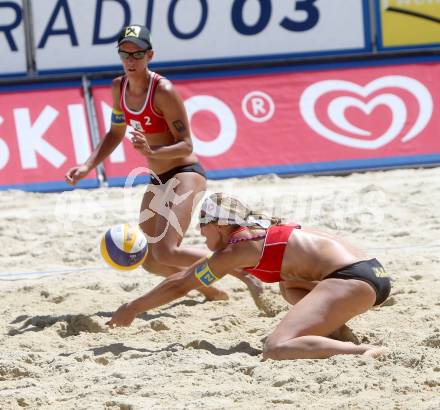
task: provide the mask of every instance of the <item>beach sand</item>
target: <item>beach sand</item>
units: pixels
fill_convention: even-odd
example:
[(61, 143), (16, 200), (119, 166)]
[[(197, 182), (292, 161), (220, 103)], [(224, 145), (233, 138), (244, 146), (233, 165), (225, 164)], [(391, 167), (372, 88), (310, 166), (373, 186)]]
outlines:
[[(144, 293), (160, 282), (160, 278), (138, 269), (131, 272), (118, 272), (106, 267), (101, 259), (98, 246), (102, 234), (112, 225), (125, 222), (137, 223), (137, 214), (144, 187), (84, 190), (55, 194), (26, 193), (18, 191), (0, 192), (1, 327), (0, 332), (0, 409), (7, 409), (233, 409), (440, 409), (440, 168), (373, 172), (343, 176), (309, 176), (281, 179), (275, 176), (209, 182), (209, 192), (225, 191), (243, 198), (248, 204), (308, 226), (315, 226), (343, 236), (383, 263), (392, 277), (393, 291), (385, 305), (367, 312), (348, 323), (361, 342), (387, 346), (389, 354), (378, 359), (355, 356), (339, 356), (323, 360), (261, 361), (262, 340), (279, 323), (289, 306), (280, 298), (278, 285), (265, 285), (265, 296), (271, 308), (271, 315), (259, 312), (242, 283), (231, 277), (224, 278), (218, 286), (229, 292), (230, 301), (206, 302), (196, 291), (170, 304), (142, 315), (128, 328), (107, 329), (104, 324), (119, 305)], [(194, 221), (183, 243), (203, 246), (203, 241), (195, 227)], [(52, 275), (39, 277), (33, 272), (48, 272)]]

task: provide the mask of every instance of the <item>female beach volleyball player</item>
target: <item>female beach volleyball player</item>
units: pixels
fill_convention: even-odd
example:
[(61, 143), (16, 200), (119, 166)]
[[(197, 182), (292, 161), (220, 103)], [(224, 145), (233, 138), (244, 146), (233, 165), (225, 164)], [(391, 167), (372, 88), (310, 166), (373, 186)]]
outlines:
[(381, 264), (375, 259), (366, 259), (364, 254), (353, 246), (340, 239), (315, 229), (304, 228), (296, 224), (285, 224), (278, 218), (265, 217), (249, 209), (237, 199), (218, 193), (210, 196), (203, 202), (200, 217), (201, 234), (206, 238), (207, 245), (214, 253), (211, 257), (185, 271), (170, 276), (148, 293), (129, 303), (122, 305), (107, 324), (111, 326), (129, 326), (137, 314), (160, 306), (184, 295), (191, 290), (209, 286), (234, 269), (244, 269), (265, 282), (278, 282), (283, 296), (292, 306), (286, 315), (266, 340), (262, 357), (280, 360), (306, 358), (324, 358), (339, 354), (360, 354), (378, 356), (383, 350), (376, 346), (340, 341), (329, 337), (334, 337), (346, 327), (345, 323), (354, 317), (385, 301), (390, 292), (390, 280)]
[[(123, 139), (128, 125), (132, 127), (132, 145), (139, 153), (147, 158), (151, 176), (151, 182), (144, 195), (141, 206), (140, 226), (148, 238), (156, 239), (162, 236), (161, 240), (149, 240), (149, 251), (144, 267), (147, 271), (165, 276), (180, 271), (206, 256), (207, 252), (197, 248), (180, 246), (181, 241), (190, 224), (193, 206), (200, 193), (206, 190), (206, 179), (204, 171), (193, 152), (189, 123), (183, 102), (170, 81), (149, 69), (148, 65), (154, 54), (148, 29), (139, 25), (124, 27), (120, 34), (118, 42), (118, 53), (122, 62), (125, 74), (113, 80), (112, 85), (113, 106), (110, 129), (102, 141), (83, 165), (73, 167), (66, 174), (66, 181), (73, 186), (113, 152)], [(236, 273), (237, 277), (246, 283), (255, 299), (262, 289), (260, 284), (247, 275)], [(200, 291), (210, 300), (227, 299), (227, 294), (215, 288), (207, 288)], [(166, 216), (171, 214), (177, 224), (169, 224)], [(161, 212), (157, 212), (158, 202), (162, 208)], [(180, 199), (173, 202), (173, 197)], [(162, 195), (162, 199), (156, 197)]]

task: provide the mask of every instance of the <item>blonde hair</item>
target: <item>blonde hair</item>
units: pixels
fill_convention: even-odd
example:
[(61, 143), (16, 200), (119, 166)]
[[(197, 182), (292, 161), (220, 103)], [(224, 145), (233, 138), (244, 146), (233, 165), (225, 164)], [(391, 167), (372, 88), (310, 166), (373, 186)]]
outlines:
[(200, 216), (200, 223), (203, 224), (214, 222), (221, 225), (232, 225), (256, 227), (260, 227), (267, 228), (272, 225), (277, 225), (282, 223), (282, 218), (267, 215), (258, 211), (253, 210), (247, 206), (241, 201), (231, 196), (228, 196), (222, 193), (215, 193), (206, 198), (202, 205)]

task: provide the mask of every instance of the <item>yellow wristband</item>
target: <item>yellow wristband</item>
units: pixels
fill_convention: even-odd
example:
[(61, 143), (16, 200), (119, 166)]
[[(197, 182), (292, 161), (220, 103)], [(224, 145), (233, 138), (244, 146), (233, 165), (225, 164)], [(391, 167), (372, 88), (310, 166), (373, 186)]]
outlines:
[(115, 109), (113, 109), (112, 112), (111, 119), (111, 123), (117, 125), (125, 125), (125, 116), (123, 112)]
[(219, 279), (214, 274), (209, 267), (208, 263), (204, 262), (196, 266), (195, 271), (194, 273), (196, 277), (204, 286), (208, 287)]

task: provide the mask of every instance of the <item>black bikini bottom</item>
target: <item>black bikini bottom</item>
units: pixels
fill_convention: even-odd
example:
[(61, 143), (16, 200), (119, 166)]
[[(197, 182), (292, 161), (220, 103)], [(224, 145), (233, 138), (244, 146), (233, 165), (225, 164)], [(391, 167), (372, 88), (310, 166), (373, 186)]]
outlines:
[(163, 173), (156, 176), (150, 175), (151, 178), (150, 183), (154, 185), (159, 185), (164, 184), (174, 177), (177, 174), (187, 172), (193, 172), (197, 173), (205, 178), (207, 177), (203, 168), (198, 162), (194, 164), (184, 165), (173, 168)]
[(376, 293), (376, 300), (375, 305), (379, 305), (385, 301), (389, 295), (391, 290), (391, 284), (390, 279), (382, 265), (375, 259), (362, 261), (349, 265), (334, 272), (324, 278), (325, 279), (331, 278), (348, 279), (357, 279), (368, 283), (372, 286)]

